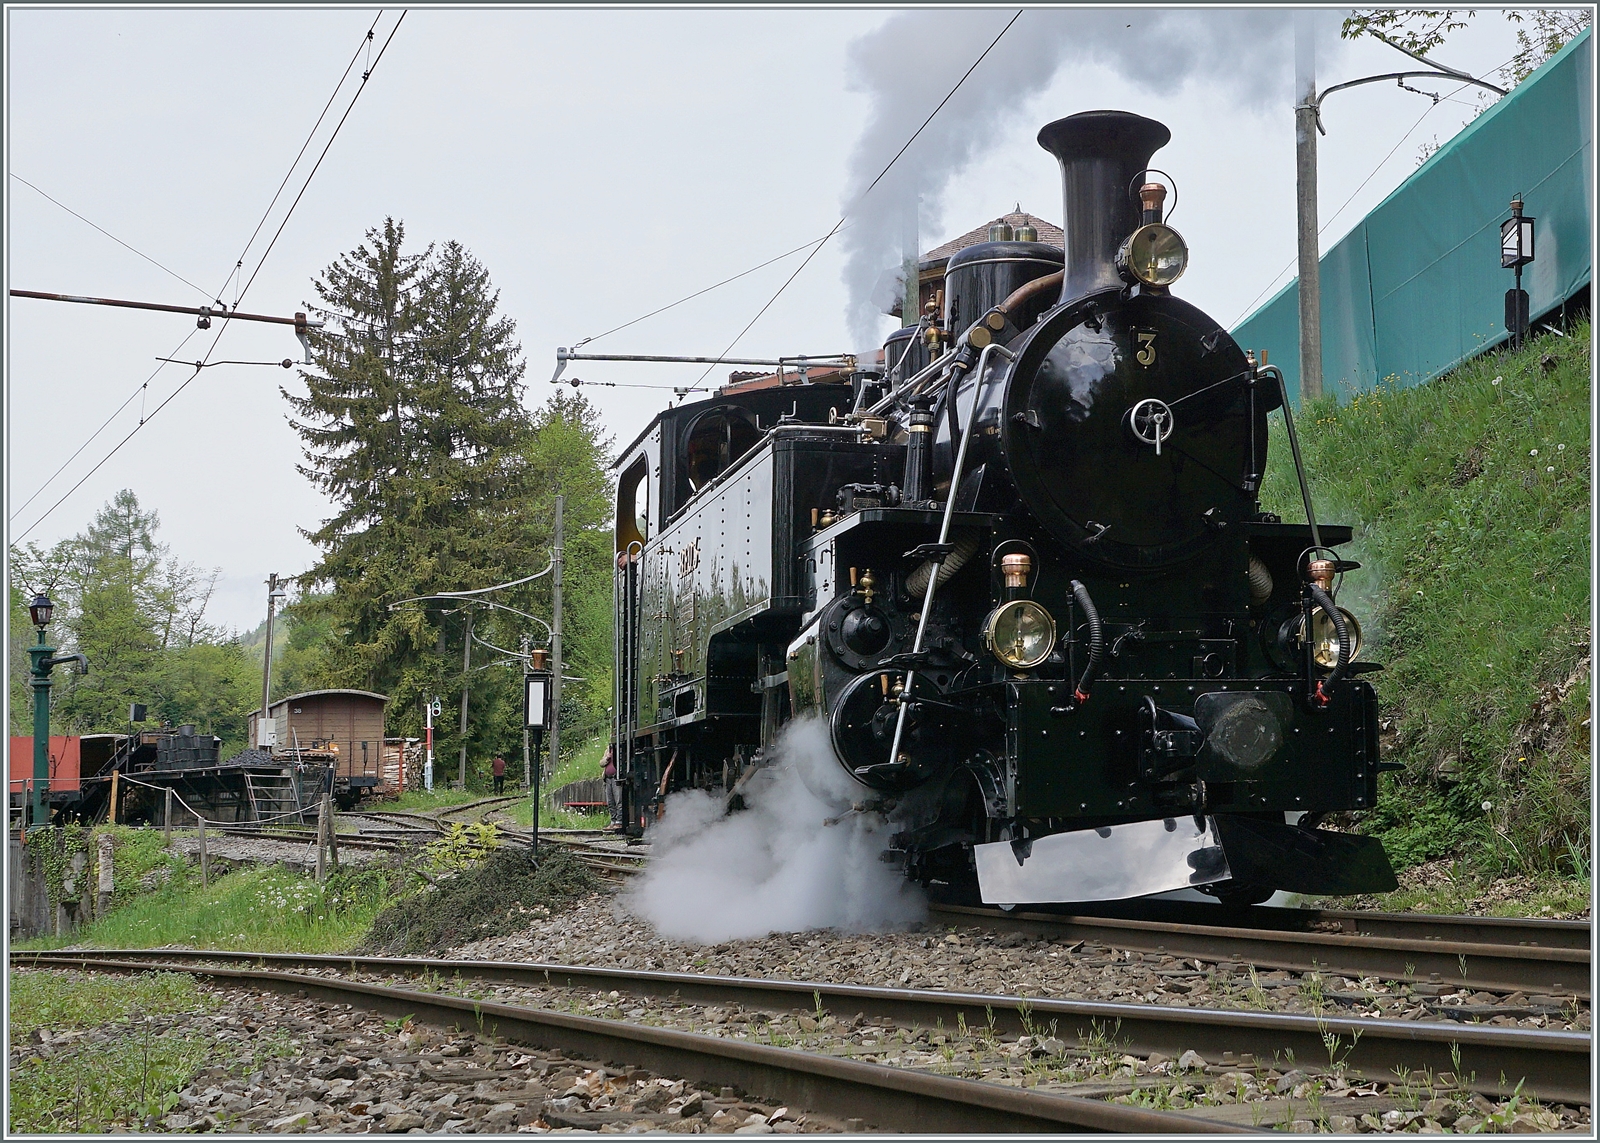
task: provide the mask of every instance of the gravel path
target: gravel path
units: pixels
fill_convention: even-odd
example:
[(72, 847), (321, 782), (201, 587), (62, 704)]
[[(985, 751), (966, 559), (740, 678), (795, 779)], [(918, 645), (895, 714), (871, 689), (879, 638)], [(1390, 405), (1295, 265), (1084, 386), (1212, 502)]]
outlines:
[(664, 940), (647, 924), (627, 914), (612, 895), (598, 892), (564, 913), (536, 921), (522, 934), (481, 940), (444, 954), (451, 957), (603, 965), (669, 971), (1049, 997), (1310, 1014), (1330, 1010), (1345, 1015), (1413, 1019), (1458, 1018), (1502, 1026), (1589, 1030), (1589, 1002), (1538, 995), (1468, 992), (1443, 984), (1407, 984), (1287, 971), (1252, 972), (1249, 967), (1114, 950), (1105, 946), (991, 933), (975, 927), (927, 928), (920, 931), (854, 934), (829, 931), (780, 934), (707, 946)]

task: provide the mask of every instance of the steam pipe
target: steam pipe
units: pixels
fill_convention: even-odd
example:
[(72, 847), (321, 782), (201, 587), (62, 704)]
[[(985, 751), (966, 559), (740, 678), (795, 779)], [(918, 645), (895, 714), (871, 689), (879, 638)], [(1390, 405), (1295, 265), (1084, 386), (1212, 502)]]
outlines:
[(1087, 702), (1091, 688), (1100, 668), (1104, 644), (1104, 636), (1100, 617), (1087, 589), (1080, 581), (1074, 579), (1069, 583), (1075, 599), (1084, 613), (1089, 638), (1088, 657), (1083, 673), (1074, 688), (1074, 699), (1080, 704)]
[[(1334, 627), (1338, 640), (1339, 649), (1335, 666), (1327, 679), (1316, 682), (1311, 695), (1312, 701), (1319, 706), (1326, 706), (1331, 697), (1329, 693), (1334, 685), (1341, 681), (1347, 671), (1351, 654), (1351, 647), (1348, 629), (1343, 617), (1326, 591), (1315, 582), (1308, 584), (1309, 593), (1315, 605), (1327, 615)], [(1306, 638), (1310, 638), (1310, 624), (1308, 620), (1306, 627)]]
[[(955, 458), (949, 490), (942, 519), (938, 542), (941, 547), (948, 543), (956, 496), (959, 488), (971, 432), (985, 387), (985, 372), (991, 353), (997, 353), (1009, 360), (1014, 360), (1016, 355), (997, 343), (991, 343), (981, 351), (977, 362), (973, 401), (968, 420), (968, 431), (963, 434)], [(911, 655), (921, 654), (933, 602), (939, 583), (939, 567), (943, 562), (943, 557), (935, 556), (935, 563), (923, 604)], [(894, 765), (898, 761), (907, 709), (907, 701), (911, 699), (917, 672), (914, 666), (908, 672), (897, 715), (895, 730), (888, 765)], [(953, 372), (963, 372), (958, 361)]]
[(996, 309), (1009, 320), (1014, 313), (1037, 295), (1053, 288), (1060, 289), (1064, 281), (1064, 270), (1034, 280), (1020, 287), (1005, 299)]
[(914, 392), (914, 388), (928, 378), (951, 366), (950, 355), (946, 354), (936, 359), (923, 369), (897, 386), (867, 410), (869, 415), (877, 415), (908, 395)]

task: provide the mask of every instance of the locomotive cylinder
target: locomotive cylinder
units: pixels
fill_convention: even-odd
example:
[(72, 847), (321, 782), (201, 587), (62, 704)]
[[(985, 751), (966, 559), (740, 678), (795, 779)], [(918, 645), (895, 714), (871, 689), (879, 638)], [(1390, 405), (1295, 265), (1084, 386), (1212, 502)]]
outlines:
[(1140, 223), (1140, 209), (1131, 192), (1131, 182), (1148, 168), (1152, 154), (1171, 140), (1170, 130), (1161, 123), (1127, 112), (1095, 111), (1073, 115), (1046, 125), (1038, 134), (1039, 145), (1056, 156), (1061, 166), (1064, 194), (1065, 274), (1061, 302), (1103, 289), (1120, 287), (1123, 283), (1115, 265), (1117, 250)]

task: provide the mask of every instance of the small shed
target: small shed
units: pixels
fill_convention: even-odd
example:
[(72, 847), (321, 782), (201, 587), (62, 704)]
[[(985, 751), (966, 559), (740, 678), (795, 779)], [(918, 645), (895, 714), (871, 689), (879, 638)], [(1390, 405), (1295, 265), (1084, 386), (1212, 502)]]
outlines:
[(280, 757), (292, 758), (298, 752), (337, 752), (335, 771), (340, 778), (379, 778), (384, 755), (387, 695), (355, 689), (329, 689), (296, 694), (273, 702), (269, 708), (269, 746), (258, 732), (262, 712), (258, 708), (249, 715), (250, 741)]

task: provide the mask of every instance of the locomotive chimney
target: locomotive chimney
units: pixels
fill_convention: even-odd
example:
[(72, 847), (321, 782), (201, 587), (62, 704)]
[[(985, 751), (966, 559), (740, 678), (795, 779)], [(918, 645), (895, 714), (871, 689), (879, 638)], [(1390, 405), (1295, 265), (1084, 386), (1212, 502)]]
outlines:
[(1114, 263), (1119, 246), (1139, 225), (1142, 211), (1130, 183), (1147, 168), (1154, 152), (1171, 140), (1170, 131), (1162, 123), (1127, 112), (1093, 110), (1048, 123), (1038, 134), (1039, 145), (1057, 157), (1062, 169), (1064, 196), (1065, 274), (1061, 299), (1063, 303), (1099, 289), (1120, 287), (1123, 283)]

